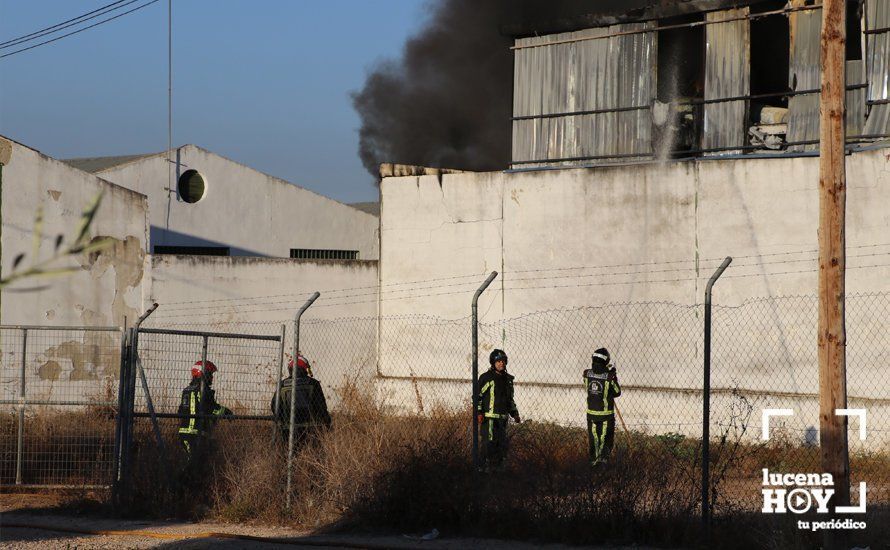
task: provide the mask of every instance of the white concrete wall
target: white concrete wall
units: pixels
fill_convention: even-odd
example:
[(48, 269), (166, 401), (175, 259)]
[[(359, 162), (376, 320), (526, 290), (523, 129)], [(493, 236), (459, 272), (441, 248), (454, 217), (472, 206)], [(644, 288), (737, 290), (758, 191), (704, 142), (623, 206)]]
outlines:
[[(449, 399), (440, 382), (411, 386), (410, 377), (469, 379), (469, 322), (464, 337), (436, 347), (423, 362), (404, 362), (410, 343), (445, 337), (403, 317), (414, 312), (452, 320), (469, 316), (472, 294), (491, 269), (501, 273), (480, 301), (482, 368), (486, 368), (488, 349), (505, 346), (520, 388), (519, 405), (531, 409), (531, 416), (579, 422), (582, 394), (574, 389), (593, 349), (603, 345), (613, 351), (629, 391), (623, 399), (625, 420), (657, 429), (694, 431), (700, 420), (701, 352), (702, 302), (706, 281), (725, 255), (736, 259), (715, 289), (715, 304), (734, 307), (756, 298), (815, 295), (817, 279), (818, 158), (711, 160), (567, 170), (387, 178), (381, 186), (381, 315), (380, 369), (391, 392), (403, 385), (404, 399), (411, 402), (419, 390), (428, 400)], [(775, 403), (815, 393), (818, 378), (815, 361), (815, 304), (790, 298), (773, 303), (756, 302), (715, 314), (716, 327), (714, 381), (726, 397), (735, 386), (754, 396), (769, 393)], [(848, 256), (848, 293), (890, 292), (890, 157), (884, 149), (848, 156), (847, 246)], [(890, 423), (890, 367), (884, 359), (890, 351), (890, 305), (885, 298), (850, 299), (848, 309), (849, 340), (862, 351), (850, 359), (850, 403), (870, 403)], [(468, 401), (468, 391), (460, 389), (450, 393)], [(811, 413), (802, 423), (819, 425)]]
[[(104, 195), (90, 232), (93, 237), (111, 237), (114, 245), (96, 254), (75, 256), (52, 267), (74, 266), (81, 268), (77, 272), (53, 278), (33, 278), (15, 283), (2, 292), (2, 324), (71, 325), (123, 325), (125, 316), (132, 322), (142, 309), (143, 291), (149, 279), (145, 257), (148, 234), (146, 197), (78, 170), (18, 143), (13, 143), (12, 157), (8, 165), (3, 167), (2, 209), (2, 269), (4, 274), (11, 274), (13, 260), (21, 253), (27, 254), (21, 266), (26, 267), (34, 260), (42, 261), (52, 257), (56, 235), (63, 234), (65, 244), (75, 239), (82, 212), (101, 191)], [(37, 258), (32, 258), (33, 234), (36, 212), (43, 207), (43, 234)]]
[[(152, 245), (197, 246), (230, 246), (232, 255), (255, 255), (287, 258), (291, 248), (358, 250), (361, 261), (378, 259), (378, 219), (374, 216), (192, 145), (186, 145), (176, 150), (172, 158), (179, 163), (170, 166), (165, 153), (137, 160), (98, 172), (101, 177), (149, 196), (152, 233)], [(179, 175), (190, 169), (196, 170), (205, 178), (206, 196), (195, 204), (177, 199), (176, 184)], [(168, 192), (172, 172), (172, 192)]]
[[(300, 351), (310, 360), (332, 406), (339, 402), (338, 390), (346, 379), (367, 380), (375, 374), (376, 359), (377, 261), (324, 261), (269, 258), (157, 255), (151, 257), (153, 274), (151, 300), (161, 305), (143, 326), (153, 328), (273, 335), (280, 334), (282, 324), (286, 324), (285, 353), (292, 353), (293, 316), (313, 292), (319, 291), (322, 295), (302, 317)], [(208, 357), (220, 367), (215, 383), (221, 402), (238, 403), (237, 408), (243, 413), (264, 414), (278, 378), (278, 343), (210, 339)], [(155, 398), (159, 407), (175, 407), (191, 366), (202, 355), (199, 338), (146, 335), (141, 340), (141, 355), (153, 387), (160, 388)]]
[[(89, 234), (93, 238), (108, 237), (113, 244), (98, 252), (70, 256), (46, 267), (73, 267), (76, 271), (52, 277), (30, 277), (13, 283), (2, 291), (1, 325), (78, 326), (123, 326), (126, 318), (131, 324), (143, 310), (143, 296), (149, 286), (150, 266), (145, 261), (148, 236), (147, 203), (144, 196), (73, 168), (20, 144), (13, 142), (10, 161), (2, 169), (2, 271), (4, 276), (11, 274), (15, 257), (25, 253), (20, 270), (53, 257), (56, 235), (64, 235), (62, 249), (75, 240), (83, 212), (101, 191), (104, 195)], [(104, 400), (116, 393), (120, 361), (120, 333), (71, 330), (31, 330), (28, 335), (25, 362), (27, 399), (57, 400)], [(22, 360), (22, 331), (4, 328), (0, 340), (2, 367), (0, 398), (7, 399), (18, 395)], [(33, 254), (35, 218), (41, 207), (43, 215), (42, 236), (36, 258)]]

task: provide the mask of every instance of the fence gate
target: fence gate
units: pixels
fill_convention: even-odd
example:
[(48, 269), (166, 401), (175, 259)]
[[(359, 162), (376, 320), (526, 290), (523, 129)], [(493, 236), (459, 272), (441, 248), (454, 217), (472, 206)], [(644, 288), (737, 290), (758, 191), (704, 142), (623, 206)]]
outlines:
[(116, 461), (114, 449), (121, 367), (122, 333), (119, 327), (45, 326), (0, 326), (0, 487), (108, 489), (113, 483)]
[(121, 478), (126, 492), (133, 488), (128, 485), (141, 479), (157, 479), (158, 475), (170, 480), (185, 458), (178, 436), (180, 424), (191, 416), (178, 411), (183, 391), (192, 379), (192, 369), (196, 362), (213, 363), (216, 368), (212, 384), (215, 400), (227, 410), (226, 415), (212, 418), (208, 438), (213, 440), (215, 448), (224, 449), (227, 453), (266, 450), (271, 439), (275, 436), (270, 405), (278, 383), (283, 375), (284, 331), (284, 326), (278, 335), (265, 335), (143, 328), (133, 331), (128, 339), (128, 355), (124, 363), (125, 378), (130, 382), (124, 387), (122, 402), (123, 418)]

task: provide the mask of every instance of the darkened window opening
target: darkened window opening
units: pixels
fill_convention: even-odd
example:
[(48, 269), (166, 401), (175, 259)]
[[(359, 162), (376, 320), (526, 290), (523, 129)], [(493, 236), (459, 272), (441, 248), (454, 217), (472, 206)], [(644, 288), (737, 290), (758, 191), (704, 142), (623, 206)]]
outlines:
[(336, 250), (314, 249), (290, 249), (290, 257), (294, 259), (310, 259), (333, 260), (358, 260), (358, 251), (352, 250)]
[[(752, 97), (749, 101), (747, 113), (747, 131), (750, 145), (756, 150), (761, 149), (782, 150), (785, 146), (788, 128), (789, 98), (786, 94), (792, 90), (789, 81), (791, 51), (790, 18), (785, 13), (752, 19), (750, 23), (750, 93)], [(784, 1), (771, 1), (752, 6), (750, 12), (754, 14), (784, 9), (786, 5)]]
[[(751, 20), (750, 71), (750, 94), (754, 96), (766, 94), (776, 94), (790, 91), (789, 80), (790, 52), (790, 28), (788, 16), (779, 14)], [(752, 125), (761, 123), (763, 108), (768, 107), (788, 108), (788, 98), (781, 96), (751, 99), (749, 111)], [(781, 1), (763, 3), (751, 8), (752, 14), (782, 9), (786, 4)]]
[(206, 185), (203, 176), (193, 169), (189, 169), (180, 175), (177, 185), (177, 190), (179, 195), (182, 200), (188, 203), (196, 203), (204, 197), (206, 190)]
[(154, 254), (189, 255), (227, 256), (230, 255), (230, 247), (213, 247), (191, 246), (161, 246), (157, 245), (153, 247)]
[(846, 24), (846, 60), (863, 60), (862, 37), (862, 3), (858, 0), (847, 1)]
[[(665, 111), (667, 118), (656, 116), (655, 135), (656, 148), (663, 151), (674, 151), (673, 157), (683, 157), (683, 151), (698, 149), (701, 132), (702, 108), (700, 103), (688, 104), (704, 98), (705, 66), (705, 27), (701, 25), (662, 30), (658, 32), (658, 53), (656, 79), (658, 103), (676, 105)], [(704, 21), (700, 13), (658, 21), (660, 26), (669, 26)], [(677, 101), (685, 104), (676, 106)]]

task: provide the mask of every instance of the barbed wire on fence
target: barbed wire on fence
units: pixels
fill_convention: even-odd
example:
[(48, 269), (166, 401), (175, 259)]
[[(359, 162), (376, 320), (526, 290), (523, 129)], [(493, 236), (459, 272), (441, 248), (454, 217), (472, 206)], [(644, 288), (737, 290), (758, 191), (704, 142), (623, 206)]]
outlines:
[[(710, 262), (720, 262), (723, 258), (708, 258), (710, 259), (650, 262), (604, 265), (576, 266), (561, 268), (546, 268), (527, 270), (509, 270), (502, 273), (502, 277), (511, 277), (515, 274), (558, 272), (613, 268), (672, 265), (682, 263), (689, 264), (690, 268), (677, 268), (657, 270), (634, 270), (621, 272), (580, 275), (546, 276), (521, 278), (512, 280), (538, 280), (611, 276), (707, 270), (714, 266), (704, 265)], [(335, 294), (349, 292), (356, 290), (370, 290), (371, 292), (355, 294), (347, 294), (338, 298), (373, 296), (390, 292), (404, 292), (436, 288), (478, 285), (477, 280), (445, 285), (437, 284), (433, 286), (427, 285), (444, 281), (479, 277), (479, 274), (467, 274), (421, 280), (394, 282), (361, 287), (319, 289), (326, 294)], [(228, 305), (209, 306), (205, 304), (222, 303), (233, 304), (237, 302), (261, 300), (265, 298), (276, 298), (274, 302), (259, 302), (246, 305), (277, 304), (282, 302), (281, 298), (293, 298), (292, 302), (298, 306), (305, 298), (306, 293), (290, 293), (244, 297), (183, 301), (167, 304), (170, 311), (185, 310), (193, 311), (196, 304), (204, 304), (204, 309), (224, 308)], [(764, 258), (769, 258), (802, 254), (813, 254), (819, 251), (814, 249), (810, 250), (793, 251), (739, 256), (735, 258), (734, 269), (816, 261), (816, 257), (792, 260), (763, 261)], [(864, 245), (849, 246), (849, 250), (858, 250), (890, 247), (890, 244), (870, 244)], [(847, 258), (875, 257), (888, 255), (889, 251), (869, 254), (849, 254)], [(866, 266), (851, 266), (851, 268), (870, 267), (884, 267), (885, 263)], [(389, 290), (389, 287), (411, 285), (412, 288)], [(745, 259), (756, 259), (758, 262), (744, 263)], [(773, 273), (776, 274), (798, 273), (798, 271)], [(759, 274), (729, 276), (758, 276)], [(707, 278), (706, 274), (699, 278)]]

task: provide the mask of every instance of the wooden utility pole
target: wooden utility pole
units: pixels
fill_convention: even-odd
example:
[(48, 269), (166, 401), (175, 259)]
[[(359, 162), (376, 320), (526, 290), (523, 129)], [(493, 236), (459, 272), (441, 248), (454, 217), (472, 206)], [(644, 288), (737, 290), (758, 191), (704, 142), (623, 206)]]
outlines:
[(820, 397), (820, 432), (822, 467), (824, 472), (832, 474), (836, 492), (831, 506), (849, 505), (849, 466), (846, 416), (835, 416), (835, 410), (847, 408), (845, 352), (846, 339), (845, 326), (845, 215), (846, 193), (845, 168), (845, 66), (846, 0), (823, 0), (821, 48), (820, 159), (819, 203), (819, 280), (818, 353)]

